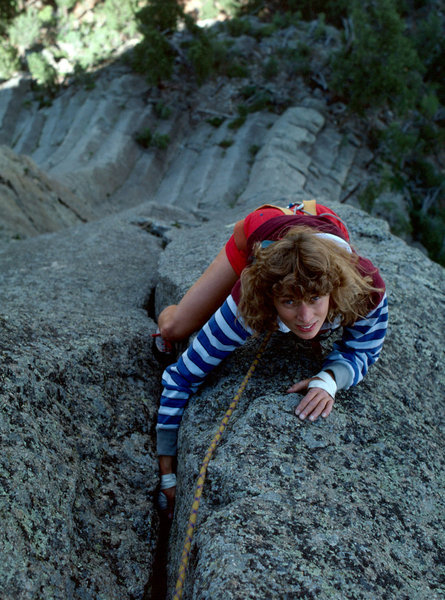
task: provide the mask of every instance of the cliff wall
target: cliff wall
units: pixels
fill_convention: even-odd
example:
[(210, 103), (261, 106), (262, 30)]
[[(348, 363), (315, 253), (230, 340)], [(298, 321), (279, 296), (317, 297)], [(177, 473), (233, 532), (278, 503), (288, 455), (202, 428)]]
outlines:
[[(165, 304), (175, 302), (209, 263), (230, 234), (232, 223), (264, 201), (277, 203), (314, 196), (335, 208), (347, 221), (355, 247), (379, 266), (389, 289), (390, 329), (381, 360), (359, 387), (339, 395), (334, 414), (326, 421), (312, 425), (299, 423), (291, 411), (298, 399), (282, 394), (288, 385), (317, 366), (319, 359), (289, 336), (274, 336), (210, 466), (185, 589), (185, 598), (439, 598), (443, 593), (440, 556), (443, 549), (443, 397), (444, 270), (388, 232), (388, 225), (341, 201), (352, 194), (370, 156), (354, 129), (340, 133), (324, 100), (306, 89), (294, 106), (281, 113), (252, 113), (234, 136), (227, 123), (216, 129), (206, 119), (212, 113), (235, 115), (229, 101), (235, 88), (221, 89), (215, 81), (177, 107), (161, 131), (171, 133), (172, 143), (166, 153), (139, 148), (133, 136), (141, 125), (149, 124), (154, 104), (144, 82), (121, 67), (104, 72), (90, 97), (83, 90), (67, 89), (50, 108), (25, 108), (22, 102), (28, 92), (22, 83), (0, 90), (3, 152), (1, 186), (3, 233), (0, 249), (1, 395), (1, 542), (0, 589), (5, 600), (136, 599), (155, 597), (151, 586), (159, 523), (153, 502), (158, 481), (154, 434), (161, 370), (152, 355), (150, 334), (155, 331), (155, 316)], [(168, 597), (172, 590), (194, 483), (205, 449), (253, 356), (254, 342), (220, 367), (189, 406), (180, 435), (178, 506), (171, 538)], [(24, 202), (12, 209), (11, 193)]]

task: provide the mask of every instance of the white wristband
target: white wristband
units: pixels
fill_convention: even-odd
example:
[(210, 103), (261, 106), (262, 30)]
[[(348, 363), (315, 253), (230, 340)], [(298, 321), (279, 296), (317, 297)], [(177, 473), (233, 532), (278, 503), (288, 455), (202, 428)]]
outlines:
[(160, 489), (162, 490), (177, 486), (176, 485), (176, 476), (174, 473), (170, 473), (161, 476), (161, 484)]
[(308, 385), (308, 389), (316, 387), (323, 389), (334, 399), (337, 390), (337, 386), (334, 378), (324, 371), (320, 371), (315, 377), (320, 379), (312, 379)]
[(158, 497), (158, 505), (160, 510), (166, 510), (168, 507), (168, 502), (167, 498), (163, 492), (161, 491), (160, 490)]

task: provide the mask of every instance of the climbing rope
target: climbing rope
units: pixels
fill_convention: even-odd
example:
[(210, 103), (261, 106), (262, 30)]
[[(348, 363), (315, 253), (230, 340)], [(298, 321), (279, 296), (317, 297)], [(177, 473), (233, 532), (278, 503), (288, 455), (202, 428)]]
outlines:
[(247, 384), (255, 370), (270, 338), (271, 333), (268, 333), (262, 342), (252, 363), (224, 417), (205, 455), (199, 474), (195, 491), (194, 499), (188, 523), (185, 540), (183, 548), (173, 600), (180, 600), (182, 596), (186, 573), (194, 530), (196, 525), (197, 515), (201, 498), (208, 465), (212, 457), (217, 445), (240, 398)]

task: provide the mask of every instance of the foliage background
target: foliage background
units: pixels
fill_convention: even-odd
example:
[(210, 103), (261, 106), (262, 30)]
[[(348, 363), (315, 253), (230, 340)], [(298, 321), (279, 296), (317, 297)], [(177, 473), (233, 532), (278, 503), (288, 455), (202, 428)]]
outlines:
[[(316, 26), (315, 31), (321, 40), (326, 28), (332, 26), (340, 32), (341, 46), (320, 64), (313, 60), (314, 50), (302, 44), (294, 54), (272, 56), (264, 66), (264, 77), (272, 80), (284, 66), (309, 81), (322, 78), (327, 101), (344, 103), (349, 112), (365, 124), (370, 146), (377, 158), (369, 172), (369, 182), (358, 192), (363, 207), (370, 211), (382, 192), (398, 192), (408, 206), (409, 222), (394, 232), (403, 235), (409, 233), (426, 248), (433, 259), (445, 265), (445, 191), (444, 163), (445, 119), (444, 34), (445, 13), (443, 0), (250, 0), (213, 2), (208, 0), (199, 3), (201, 18), (211, 18), (223, 11), (227, 19), (220, 24), (231, 36), (250, 35), (258, 41), (298, 21), (313, 21)], [(248, 77), (249, 66), (207, 28), (201, 27), (186, 13), (184, 3), (176, 0), (84, 0), (0, 0), (0, 79), (6, 80), (20, 72), (29, 71), (42, 103), (50, 101), (60, 87), (77, 79), (94, 86), (94, 69), (132, 47), (131, 64), (135, 70), (144, 74), (152, 85), (158, 85), (175, 74), (192, 79), (198, 87), (209, 77)], [(241, 106), (232, 128), (240, 127), (249, 110), (275, 109), (267, 97), (251, 98), (246, 90), (249, 108)], [(174, 35), (178, 27), (186, 32), (183, 45), (177, 46)], [(248, 15), (256, 15), (262, 27), (253, 27)]]

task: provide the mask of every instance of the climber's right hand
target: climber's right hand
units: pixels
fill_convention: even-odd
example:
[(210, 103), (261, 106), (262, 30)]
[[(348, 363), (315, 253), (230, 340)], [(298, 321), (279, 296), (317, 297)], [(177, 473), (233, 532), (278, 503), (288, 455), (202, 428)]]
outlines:
[[(164, 517), (165, 516), (170, 522), (173, 518), (175, 503), (176, 490), (176, 486), (172, 486), (172, 487), (161, 489), (159, 496), (158, 502), (161, 513)], [(162, 482), (161, 485), (162, 488)]]
[(170, 521), (173, 517), (176, 491), (176, 476), (173, 471), (175, 457), (166, 455), (161, 455), (159, 458), (159, 464), (161, 479), (160, 490), (158, 499), (158, 503), (161, 513), (166, 516)]

